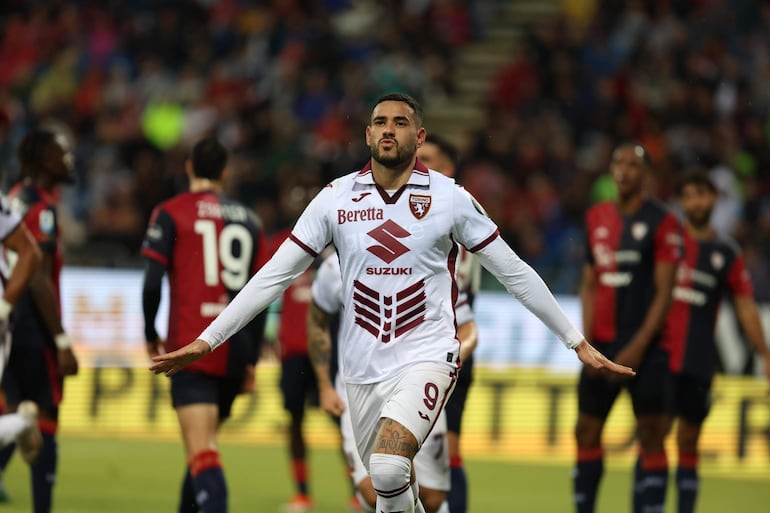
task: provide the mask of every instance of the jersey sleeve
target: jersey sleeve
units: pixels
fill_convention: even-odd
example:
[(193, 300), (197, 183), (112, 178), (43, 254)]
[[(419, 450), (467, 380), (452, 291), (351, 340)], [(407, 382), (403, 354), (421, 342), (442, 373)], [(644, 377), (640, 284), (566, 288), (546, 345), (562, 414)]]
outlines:
[(29, 209), (25, 215), (24, 220), (27, 227), (41, 248), (45, 251), (52, 253), (56, 251), (57, 245), (57, 218), (55, 208), (42, 202), (38, 202)]
[(164, 209), (160, 207), (156, 207), (151, 216), (148, 228), (146, 232), (141, 251), (142, 255), (146, 258), (154, 260), (166, 267), (170, 267), (172, 260), (175, 235), (175, 228), (173, 219), (169, 213)]
[(334, 183), (328, 185), (319, 192), (306, 208), (297, 221), (289, 237), (292, 241), (313, 257), (317, 257), (331, 240), (331, 225), (329, 221), (330, 206), (334, 204)]
[(4, 196), (0, 195), (0, 241), (4, 241), (16, 228), (21, 223), (21, 217), (12, 211), (7, 200)]
[(659, 225), (655, 233), (655, 245), (654, 254), (656, 262), (662, 262), (675, 263), (682, 259), (682, 247), (683, 241), (681, 228), (679, 223), (673, 215), (667, 214)]
[(338, 257), (336, 254), (332, 254), (324, 260), (318, 270), (312, 285), (312, 300), (323, 311), (328, 314), (338, 313), (341, 308), (342, 288), (342, 280)]
[(754, 292), (748, 271), (746, 268), (743, 257), (739, 252), (736, 256), (728, 272), (727, 281), (728, 286), (732, 294), (736, 296), (753, 296)]
[(470, 193), (460, 186), (456, 186), (453, 191), (452, 206), (452, 211), (454, 215), (454, 234), (457, 240), (471, 252), (474, 253), (492, 242), (499, 234), (498, 226), (488, 217), (485, 211)]

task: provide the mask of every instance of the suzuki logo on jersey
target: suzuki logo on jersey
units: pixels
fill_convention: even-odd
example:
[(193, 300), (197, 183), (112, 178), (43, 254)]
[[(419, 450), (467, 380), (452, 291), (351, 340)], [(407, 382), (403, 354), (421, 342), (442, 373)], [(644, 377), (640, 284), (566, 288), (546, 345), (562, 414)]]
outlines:
[(424, 322), (427, 298), (425, 290), (425, 281), (421, 280), (399, 291), (395, 295), (383, 296), (377, 291), (365, 285), (358, 280), (354, 280), (353, 302), (355, 315), (355, 324), (368, 332), (383, 343), (388, 343), (392, 340), (401, 336)]
[(398, 241), (399, 238), (406, 238), (412, 234), (391, 220), (388, 220), (366, 234), (377, 241), (381, 245), (375, 245), (365, 248), (370, 252), (384, 261), (389, 264), (402, 255), (411, 250), (408, 247)]
[(430, 209), (432, 197), (430, 196), (414, 194), (410, 194), (409, 201), (410, 210), (416, 219), (420, 220), (425, 217)]

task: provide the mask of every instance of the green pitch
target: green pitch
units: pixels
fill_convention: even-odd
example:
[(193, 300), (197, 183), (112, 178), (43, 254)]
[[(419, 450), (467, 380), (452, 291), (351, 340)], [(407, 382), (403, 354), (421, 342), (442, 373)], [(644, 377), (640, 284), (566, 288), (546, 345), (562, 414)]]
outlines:
[[(54, 503), (56, 513), (171, 513), (175, 511), (182, 470), (183, 455), (180, 443), (137, 440), (111, 440), (64, 437), (60, 445), (60, 468)], [(561, 513), (570, 511), (570, 470), (565, 466), (530, 465), (473, 460), (466, 462), (471, 486), (470, 513), (521, 511), (531, 513)], [(237, 445), (224, 445), (221, 450), (230, 490), (230, 512), (235, 513), (279, 513), (281, 503), (291, 496), (290, 473), (284, 450), (280, 448)], [(722, 479), (707, 476), (703, 479), (698, 513), (722, 513), (726, 511), (740, 511), (744, 513), (766, 513), (770, 499), (770, 486), (761, 481)], [(340, 455), (330, 450), (312, 450), (311, 455), (311, 488), (317, 502), (316, 513), (346, 513), (349, 490), (345, 482)], [(629, 510), (630, 473), (626, 470), (611, 468), (605, 472), (598, 513), (621, 513)], [(27, 513), (31, 512), (28, 470), (16, 455), (4, 476), (4, 482), (13, 502), (0, 505), (0, 513)], [(668, 512), (676, 511), (670, 492)]]

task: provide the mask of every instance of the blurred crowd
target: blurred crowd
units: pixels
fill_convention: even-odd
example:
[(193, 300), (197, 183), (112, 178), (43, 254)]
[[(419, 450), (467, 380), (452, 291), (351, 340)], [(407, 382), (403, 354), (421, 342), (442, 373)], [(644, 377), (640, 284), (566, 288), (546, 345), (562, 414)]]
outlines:
[[(78, 181), (63, 191), (62, 225), (68, 263), (82, 265), (140, 265), (139, 248), (150, 211), (159, 202), (186, 187), (182, 164), (191, 145), (204, 134), (214, 131), (233, 152), (228, 193), (256, 209), (270, 233), (289, 227), (311, 196), (329, 179), (358, 168), (368, 157), (362, 134), (373, 99), (385, 92), (406, 91), (427, 104), (439, 98), (450, 101), (457, 93), (457, 55), (465, 46), (484, 37), (502, 0), (417, 0), (176, 0), (45, 1), (7, 0), (0, 7), (2, 34), (0, 49), (0, 160), (5, 188), (20, 177), (14, 149), (29, 127), (47, 123), (69, 132), (76, 143)], [(715, 222), (741, 242), (761, 300), (770, 301), (770, 76), (770, 3), (756, 0), (580, 0), (549, 21), (532, 26), (508, 63), (494, 76), (479, 107), (486, 112), (482, 126), (463, 139), (460, 178), (499, 223), (505, 238), (544, 275), (557, 292), (575, 292), (583, 256), (582, 213), (590, 203), (614, 194), (606, 173), (613, 144), (629, 138), (645, 144), (655, 165), (653, 191), (668, 202), (677, 176), (695, 166), (711, 170), (722, 195)]]

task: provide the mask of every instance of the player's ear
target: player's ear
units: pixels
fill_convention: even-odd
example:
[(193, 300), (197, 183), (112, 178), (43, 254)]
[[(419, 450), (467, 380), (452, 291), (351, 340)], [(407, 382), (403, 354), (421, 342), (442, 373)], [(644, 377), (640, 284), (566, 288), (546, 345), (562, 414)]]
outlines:
[(417, 140), (416, 147), (418, 148), (422, 146), (425, 142), (427, 134), (426, 129), (422, 127), (418, 129), (417, 136)]
[(223, 182), (227, 181), (227, 180), (229, 177), (230, 172), (230, 168), (229, 167), (225, 167), (222, 171), (219, 180)]
[(191, 160), (187, 159), (185, 162), (185, 172), (189, 180), (191, 180), (196, 177), (195, 176)]

